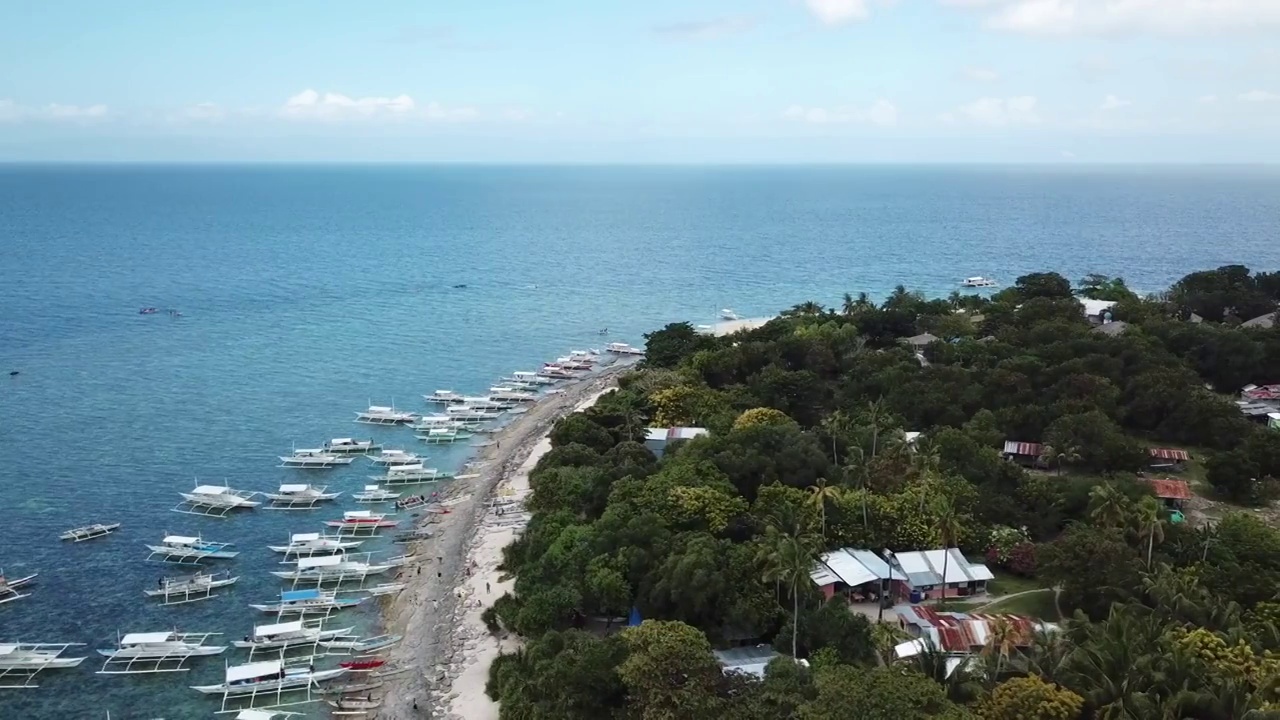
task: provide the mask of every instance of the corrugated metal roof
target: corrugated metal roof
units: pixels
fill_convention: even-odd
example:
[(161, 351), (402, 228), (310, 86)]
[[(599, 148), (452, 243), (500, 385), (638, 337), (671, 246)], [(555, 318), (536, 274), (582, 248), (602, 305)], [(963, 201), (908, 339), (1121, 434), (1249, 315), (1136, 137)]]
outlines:
[(1188, 482), (1169, 478), (1152, 478), (1147, 480), (1151, 485), (1157, 497), (1164, 499), (1177, 499), (1182, 500), (1191, 499), (1193, 495)]
[(1043, 445), (1038, 443), (1011, 441), (1005, 441), (1003, 454), (1039, 457), (1042, 453)]
[(1190, 460), (1190, 454), (1185, 450), (1173, 448), (1149, 448), (1150, 455), (1155, 458), (1176, 461), (1186, 461)]
[(1275, 385), (1255, 386), (1248, 387), (1242, 390), (1241, 396), (1247, 400), (1280, 400), (1280, 383)]

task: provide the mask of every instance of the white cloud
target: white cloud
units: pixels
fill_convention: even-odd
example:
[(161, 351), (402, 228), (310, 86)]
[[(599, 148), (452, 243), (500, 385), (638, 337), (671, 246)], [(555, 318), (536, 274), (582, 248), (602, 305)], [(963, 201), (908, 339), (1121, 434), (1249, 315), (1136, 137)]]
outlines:
[(1280, 100), (1280, 94), (1262, 90), (1254, 90), (1238, 95), (1238, 100), (1245, 102), (1258, 103), (1275, 101)]
[(749, 17), (723, 17), (702, 21), (693, 21), (679, 22), (655, 25), (652, 29), (655, 34), (672, 39), (689, 40), (706, 40), (748, 32), (756, 27), (756, 19)]
[(828, 125), (861, 123), (887, 127), (896, 125), (898, 118), (898, 110), (894, 104), (881, 98), (867, 108), (856, 108), (844, 107), (832, 109), (794, 105), (786, 109), (782, 115), (784, 119), (815, 125)]
[(37, 107), (21, 105), (10, 99), (0, 99), (0, 121), (11, 122), (34, 121), (62, 121), (85, 122), (101, 120), (109, 116), (109, 107), (103, 104), (95, 104), (86, 106), (55, 103)]
[(410, 96), (403, 94), (393, 97), (368, 97), (354, 98), (338, 93), (319, 93), (312, 89), (307, 89), (289, 98), (281, 109), (281, 114), (287, 118), (310, 119), (331, 119), (407, 115), (415, 109), (415, 103)]
[(1125, 100), (1109, 94), (1104, 99), (1099, 108), (1101, 111), (1110, 111), (1131, 105), (1131, 101)]
[(869, 14), (866, 0), (805, 0), (805, 4), (808, 9), (822, 24), (832, 26), (846, 23), (867, 18)]
[(1007, 98), (984, 97), (961, 106), (952, 112), (946, 113), (941, 117), (946, 122), (966, 121), (973, 124), (997, 127), (1038, 124), (1041, 120), (1037, 110), (1038, 102), (1036, 96), (1018, 96)]
[(105, 117), (108, 113), (107, 105), (99, 104), (88, 106), (55, 104), (46, 105), (42, 110), (43, 115), (53, 119), (96, 119)]
[(204, 102), (184, 108), (176, 118), (179, 119), (208, 122), (217, 122), (223, 120), (227, 115), (226, 110), (217, 104), (210, 102)]
[(1218, 96), (1214, 94), (1210, 94), (1201, 96), (1196, 101), (1201, 104), (1213, 104), (1218, 102)]
[(987, 26), (997, 30), (1040, 35), (1102, 34), (1129, 32), (1188, 35), (1233, 30), (1253, 30), (1269, 27), (1280, 27), (1280, 3), (1275, 0), (941, 0), (944, 4), (985, 8)]
[(962, 77), (973, 82), (984, 83), (990, 83), (998, 81), (1000, 77), (999, 73), (991, 69), (971, 66), (964, 68), (961, 72)]
[(0, 122), (15, 122), (21, 117), (20, 108), (10, 99), (0, 98)]

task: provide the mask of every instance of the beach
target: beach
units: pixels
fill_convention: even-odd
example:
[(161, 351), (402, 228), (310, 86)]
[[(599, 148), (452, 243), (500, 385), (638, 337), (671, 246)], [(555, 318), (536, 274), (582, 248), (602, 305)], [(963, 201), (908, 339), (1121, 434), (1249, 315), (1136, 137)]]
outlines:
[(500, 652), (514, 648), (519, 639), (492, 637), (480, 619), (481, 613), (512, 586), (499, 580), (502, 549), (512, 541), (528, 519), (519, 502), (528, 491), (528, 474), (551, 445), (547, 435), (558, 418), (589, 406), (615, 383), (617, 375), (632, 364), (621, 361), (609, 368), (570, 383), (544, 398), (500, 431), (477, 454), (471, 466), (477, 477), (452, 484), (442, 495), (441, 505), (449, 511), (430, 526), (435, 536), (416, 551), (421, 560), (404, 577), (408, 585), (385, 609), (386, 631), (405, 637), (387, 659), (413, 670), (387, 678), (383, 703), (375, 717), (392, 720), (426, 718), (464, 718), (468, 720), (497, 720), (499, 707), (483, 692), (491, 662)]

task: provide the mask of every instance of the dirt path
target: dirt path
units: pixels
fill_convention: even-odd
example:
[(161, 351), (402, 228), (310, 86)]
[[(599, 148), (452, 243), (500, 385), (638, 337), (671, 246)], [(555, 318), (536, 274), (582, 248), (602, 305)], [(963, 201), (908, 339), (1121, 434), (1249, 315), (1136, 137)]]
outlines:
[(473, 461), (478, 478), (452, 483), (443, 493), (442, 503), (451, 510), (432, 526), (435, 536), (416, 551), (424, 560), (409, 571), (408, 586), (385, 611), (388, 632), (403, 635), (404, 639), (389, 656), (389, 661), (414, 667), (412, 671), (387, 678), (383, 706), (374, 715), (384, 720), (443, 718), (451, 682), (462, 670), (467, 659), (463, 640), (455, 636), (466, 609), (460, 601), (461, 585), (466, 579), (466, 557), (495, 486), (519, 467), (560, 417), (570, 412), (585, 399), (616, 382), (616, 376), (632, 364), (622, 360), (604, 370), (570, 384), (543, 399), (492, 437), (492, 444), (482, 448)]

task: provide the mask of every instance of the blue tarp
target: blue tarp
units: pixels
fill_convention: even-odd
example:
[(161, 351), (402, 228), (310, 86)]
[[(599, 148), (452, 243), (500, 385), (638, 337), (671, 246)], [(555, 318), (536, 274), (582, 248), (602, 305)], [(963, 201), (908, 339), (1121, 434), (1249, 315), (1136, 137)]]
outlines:
[(309, 590), (286, 591), (281, 591), (281, 601), (295, 601), (313, 599), (318, 599), (321, 595), (319, 589), (307, 589)]
[(632, 607), (628, 619), (628, 627), (633, 627), (641, 624), (642, 620), (638, 607)]

